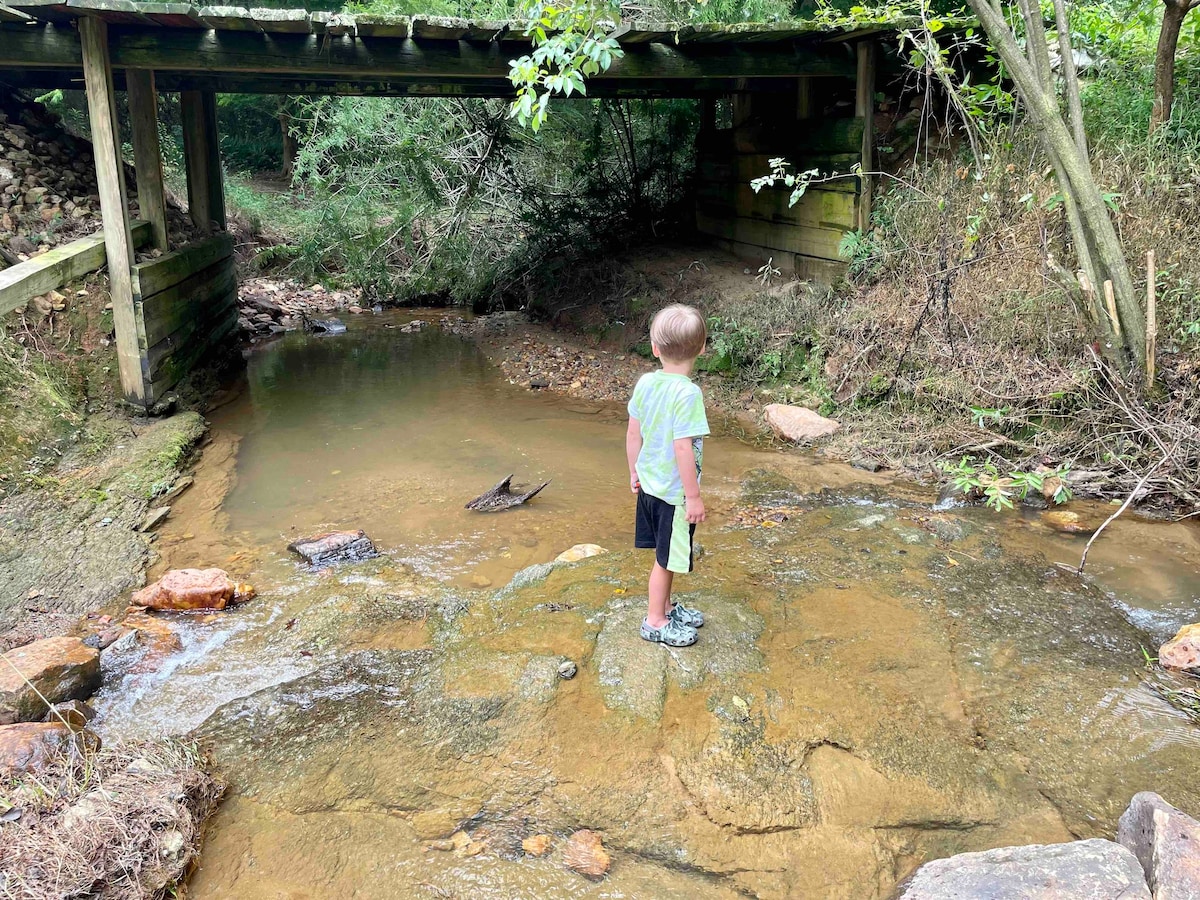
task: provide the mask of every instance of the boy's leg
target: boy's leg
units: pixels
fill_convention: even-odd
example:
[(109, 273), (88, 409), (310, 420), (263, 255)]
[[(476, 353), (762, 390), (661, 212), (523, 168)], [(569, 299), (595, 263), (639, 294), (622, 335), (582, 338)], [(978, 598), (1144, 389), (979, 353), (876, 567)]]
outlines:
[(648, 596), (649, 594), (647, 619), (650, 627), (661, 628), (667, 621), (673, 577), (673, 573), (659, 565), (656, 561), (650, 573)]

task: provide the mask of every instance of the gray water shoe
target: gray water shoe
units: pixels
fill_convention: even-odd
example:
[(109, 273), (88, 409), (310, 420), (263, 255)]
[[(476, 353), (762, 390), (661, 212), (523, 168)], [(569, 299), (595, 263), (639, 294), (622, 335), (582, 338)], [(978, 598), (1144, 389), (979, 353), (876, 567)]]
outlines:
[(668, 618), (681, 624), (693, 628), (701, 628), (705, 623), (705, 618), (702, 612), (697, 609), (688, 607), (680, 603), (676, 602), (673, 606)]
[(698, 638), (696, 629), (669, 618), (663, 626), (656, 628), (649, 626), (648, 619), (644, 618), (641, 627), (641, 637), (645, 640), (656, 643), (663, 643), (673, 647), (685, 647), (694, 644)]

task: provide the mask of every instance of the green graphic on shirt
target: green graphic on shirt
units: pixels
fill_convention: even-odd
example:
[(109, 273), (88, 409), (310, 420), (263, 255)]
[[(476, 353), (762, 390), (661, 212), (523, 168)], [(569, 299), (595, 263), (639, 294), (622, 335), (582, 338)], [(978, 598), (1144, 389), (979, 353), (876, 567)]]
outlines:
[(638, 382), (628, 406), (629, 415), (639, 422), (643, 445), (636, 463), (636, 470), (643, 491), (674, 505), (684, 504), (685, 496), (675, 457), (673, 442), (681, 438), (691, 438), (696, 461), (698, 480), (701, 473), (704, 436), (710, 433), (700, 388), (685, 375), (668, 373), (659, 370), (645, 375)]

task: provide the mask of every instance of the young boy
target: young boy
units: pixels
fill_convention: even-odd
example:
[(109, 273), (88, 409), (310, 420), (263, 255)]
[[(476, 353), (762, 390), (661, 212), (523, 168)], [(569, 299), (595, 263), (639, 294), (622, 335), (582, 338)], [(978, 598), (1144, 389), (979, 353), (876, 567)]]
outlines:
[(642, 639), (678, 647), (689, 646), (697, 641), (697, 629), (705, 623), (701, 612), (671, 601), (673, 574), (692, 570), (692, 539), (696, 525), (706, 519), (699, 486), (702, 457), (702, 438), (709, 433), (701, 390), (689, 378), (697, 357), (704, 351), (707, 335), (705, 321), (696, 309), (678, 304), (665, 307), (653, 318), (650, 330), (652, 351), (663, 367), (640, 378), (628, 406), (627, 454), (632, 492), (637, 495), (635, 547), (656, 550), (656, 559), (650, 574), (648, 613), (641, 627)]

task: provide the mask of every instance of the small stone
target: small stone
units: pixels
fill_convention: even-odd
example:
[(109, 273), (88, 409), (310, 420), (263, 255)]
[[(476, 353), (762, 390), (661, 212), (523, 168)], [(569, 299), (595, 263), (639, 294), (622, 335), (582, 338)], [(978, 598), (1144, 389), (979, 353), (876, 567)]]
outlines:
[(606, 549), (596, 544), (584, 543), (586, 544), (578, 544), (559, 554), (554, 561), (561, 563), (571, 563), (595, 556), (604, 554), (610, 552)]
[(486, 588), (492, 585), (491, 579), (479, 574), (471, 576), (471, 583), (474, 587), (481, 588)]
[(1165, 668), (1187, 671), (1191, 670), (1195, 671), (1200, 670), (1200, 624), (1191, 624), (1185, 626), (1168, 642), (1160, 647), (1157, 660)]
[(563, 855), (565, 864), (572, 870), (589, 877), (599, 878), (605, 875), (611, 866), (611, 857), (603, 846), (601, 836), (590, 829), (582, 829), (573, 833), (568, 840)]
[(553, 840), (550, 835), (542, 834), (538, 834), (522, 839), (521, 846), (527, 856), (540, 857), (547, 853), (552, 846)]
[(1095, 531), (1097, 527), (1091, 527), (1085, 523), (1079, 513), (1065, 510), (1053, 510), (1042, 513), (1041, 518), (1042, 522), (1054, 530), (1066, 534), (1089, 534)]
[(154, 529), (166, 519), (169, 515), (171, 510), (171, 506), (160, 506), (149, 510), (145, 518), (137, 530), (141, 532), (148, 532)]
[(550, 387), (550, 380), (543, 378), (537, 377), (530, 380), (529, 385), (531, 389), (545, 389)]
[(882, 464), (874, 460), (863, 458), (851, 459), (851, 466), (871, 473), (875, 473), (879, 471), (883, 468)]
[(567, 660), (559, 664), (557, 671), (560, 678), (567, 680), (573, 679), (577, 673), (577, 664), (573, 661)]
[(81, 700), (73, 700), (55, 704), (48, 710), (44, 721), (48, 723), (60, 723), (65, 724), (74, 731), (81, 731), (96, 715), (95, 710)]
[(826, 418), (807, 408), (790, 406), (782, 404), (770, 404), (764, 408), (764, 416), (767, 423), (777, 436), (798, 443), (808, 443), (834, 434), (840, 430), (840, 423)]
[(186, 842), (182, 833), (174, 829), (170, 829), (160, 834), (158, 838), (158, 847), (160, 854), (170, 857), (177, 856), (183, 849)]

